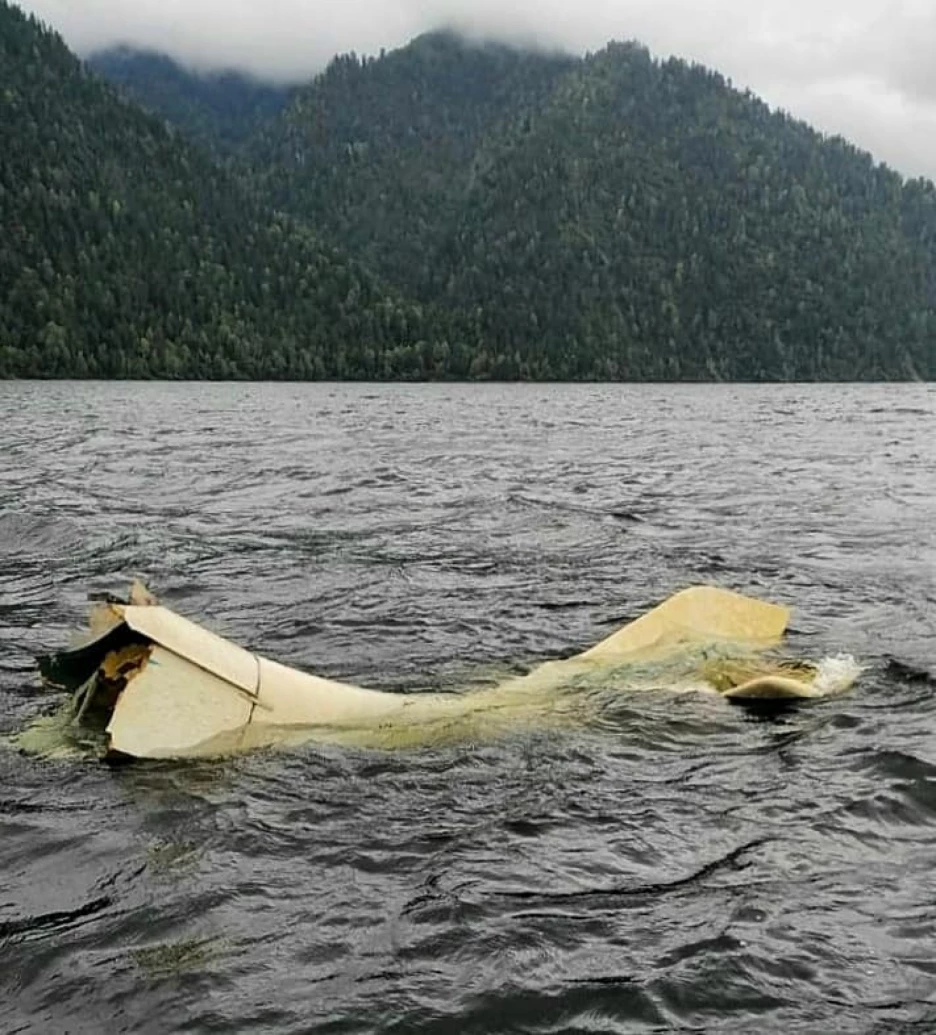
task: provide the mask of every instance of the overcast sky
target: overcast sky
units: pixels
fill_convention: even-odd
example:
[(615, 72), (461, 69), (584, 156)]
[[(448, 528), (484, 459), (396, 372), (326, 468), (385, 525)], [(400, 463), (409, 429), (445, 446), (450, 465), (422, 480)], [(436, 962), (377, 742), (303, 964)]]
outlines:
[(826, 132), (840, 133), (906, 174), (936, 177), (936, 0), (606, 0), (34, 0), (18, 0), (60, 32), (79, 54), (119, 41), (158, 48), (187, 63), (203, 67), (237, 67), (282, 80), (309, 78), (337, 52), (373, 53), (401, 45), (420, 32), (448, 25), (504, 40), (534, 41), (580, 53), (601, 48), (609, 39), (640, 39), (658, 56), (674, 55), (699, 60)]

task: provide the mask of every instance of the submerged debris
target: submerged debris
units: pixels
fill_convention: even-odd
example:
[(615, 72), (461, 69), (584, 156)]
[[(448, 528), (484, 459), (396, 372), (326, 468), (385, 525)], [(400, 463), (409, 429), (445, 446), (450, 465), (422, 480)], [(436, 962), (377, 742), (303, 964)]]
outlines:
[(851, 684), (859, 669), (840, 667), (835, 681), (820, 682), (816, 665), (779, 659), (771, 654), (781, 641), (790, 615), (786, 608), (714, 587), (698, 586), (685, 589), (583, 653), (566, 660), (545, 663), (529, 673), (488, 688), (459, 694), (413, 694), (387, 693), (328, 680), (280, 665), (230, 642), (161, 605), (142, 583), (134, 583), (126, 601), (108, 595), (94, 602), (89, 623), (90, 637), (68, 650), (38, 659), (44, 681), (71, 694), (69, 708), (46, 729), (95, 730), (103, 732), (105, 758), (170, 758), (226, 755), (266, 745), (317, 739), (397, 748), (459, 737), (475, 737), (522, 726), (567, 725), (581, 720), (586, 688), (704, 690), (737, 701), (781, 701), (820, 696)]
[(191, 972), (202, 970), (210, 964), (225, 955), (218, 937), (199, 938), (194, 938), (134, 948), (130, 952), (131, 957), (138, 968), (151, 980), (160, 980), (178, 977)]

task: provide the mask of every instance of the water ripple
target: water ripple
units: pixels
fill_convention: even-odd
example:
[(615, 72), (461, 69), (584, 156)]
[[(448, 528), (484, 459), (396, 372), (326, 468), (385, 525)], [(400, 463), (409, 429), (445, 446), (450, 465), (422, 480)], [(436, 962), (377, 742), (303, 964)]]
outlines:
[(317, 746), (214, 764), (143, 764), (113, 771), (76, 761), (37, 762), (0, 749), (0, 1029), (12, 1032), (521, 1032), (931, 1032), (936, 1024), (936, 915), (931, 892), (936, 853), (936, 458), (931, 443), (936, 394), (929, 386), (400, 386), (1, 383), (0, 484), (0, 732), (10, 731), (47, 704), (34, 679), (32, 655), (62, 642), (83, 617), (87, 595), (144, 575), (168, 603), (263, 652), (323, 674), (403, 691), (478, 685), (584, 647), (691, 581), (713, 581), (795, 606), (791, 649), (817, 658), (847, 650), (869, 666), (853, 693), (776, 715), (754, 716), (706, 696), (602, 692), (587, 728), (393, 755)]

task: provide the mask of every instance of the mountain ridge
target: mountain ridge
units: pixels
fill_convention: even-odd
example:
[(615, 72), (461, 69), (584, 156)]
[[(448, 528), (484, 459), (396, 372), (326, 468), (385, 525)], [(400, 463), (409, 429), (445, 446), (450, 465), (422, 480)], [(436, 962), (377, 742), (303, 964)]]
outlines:
[(236, 149), (266, 120), (274, 116), (287, 106), (295, 91), (295, 87), (275, 85), (232, 68), (210, 73), (195, 73), (162, 52), (119, 45), (90, 53), (84, 61), (91, 70), (117, 87), (131, 99), (192, 137), (224, 150)]
[[(615, 43), (583, 59), (559, 59), (497, 48), (488, 51), (444, 36), (424, 37), (378, 61), (342, 58), (298, 93), (292, 106), (264, 130), (261, 160), (278, 206), (311, 222), (383, 276), (422, 301), (473, 313), (489, 351), (509, 361), (474, 364), (501, 377), (525, 366), (545, 377), (822, 379), (934, 376), (936, 195), (931, 182), (904, 179), (840, 137), (829, 137), (729, 85), (721, 74), (677, 59), (657, 60), (640, 43)], [(446, 155), (445, 118), (454, 91), (411, 90), (433, 49), (447, 55), (446, 78), (486, 76), (494, 94), (500, 74), (509, 98), (474, 136), (458, 123), (465, 173)], [(397, 132), (384, 132), (388, 107), (397, 125), (442, 126), (442, 139), (421, 139), (409, 151)], [(342, 104), (377, 90), (380, 103), (354, 105), (351, 123), (342, 122)], [(391, 178), (402, 170), (415, 170), (434, 185), (430, 191)], [(498, 53), (509, 67), (492, 69), (489, 53)], [(349, 80), (355, 91), (336, 91), (334, 82)]]
[[(120, 99), (68, 53), (59, 39), (0, 0), (0, 40), (22, 85), (0, 146), (0, 215), (25, 229), (0, 249), (0, 375), (243, 376), (691, 380), (932, 379), (936, 374), (936, 191), (928, 180), (906, 180), (839, 138), (826, 138), (699, 65), (657, 59), (637, 43), (614, 44), (582, 59), (432, 33), (377, 58), (342, 57), (259, 120), (249, 94), (227, 137), (189, 113), (154, 120), (137, 111), (124, 81)], [(187, 96), (201, 113), (212, 111), (169, 67), (171, 103)], [(89, 326), (105, 338), (112, 362), (89, 361)], [(76, 281), (75, 228), (84, 242), (86, 278)], [(34, 34), (42, 44), (33, 46), (10, 52), (10, 38)], [(145, 236), (157, 225), (166, 241), (153, 247)], [(86, 152), (89, 139), (103, 160), (92, 167)], [(149, 82), (161, 73), (148, 57)]]
[(8, 231), (0, 240), (0, 377), (106, 377), (287, 378), (422, 375), (424, 343), (444, 340), (451, 322), (409, 302), (291, 218), (262, 204), (245, 184), (155, 118), (130, 103), (81, 64), (52, 31), (0, 0), (0, 60), (8, 71), (0, 130), (0, 222)]

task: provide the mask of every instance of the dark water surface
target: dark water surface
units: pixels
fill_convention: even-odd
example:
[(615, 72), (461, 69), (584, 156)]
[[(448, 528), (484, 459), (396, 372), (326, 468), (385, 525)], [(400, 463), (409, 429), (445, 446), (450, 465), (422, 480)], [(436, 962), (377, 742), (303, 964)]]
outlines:
[(36, 685), (32, 654), (57, 645), (84, 619), (86, 594), (144, 576), (167, 604), (276, 659), (334, 677), (406, 692), (473, 683), (585, 647), (687, 583), (712, 582), (794, 605), (792, 648), (810, 657), (849, 652), (870, 666), (852, 692), (767, 720), (700, 695), (633, 695), (589, 728), (394, 754), (315, 746), (212, 764), (138, 764), (114, 771), (88, 760), (40, 760), (0, 748), (0, 1032), (936, 1032), (936, 388), (924, 386), (647, 387), (4, 384), (0, 388), (0, 732), (11, 732), (51, 703)]

